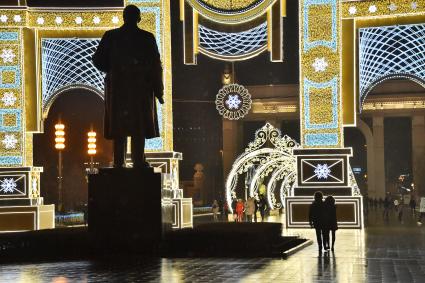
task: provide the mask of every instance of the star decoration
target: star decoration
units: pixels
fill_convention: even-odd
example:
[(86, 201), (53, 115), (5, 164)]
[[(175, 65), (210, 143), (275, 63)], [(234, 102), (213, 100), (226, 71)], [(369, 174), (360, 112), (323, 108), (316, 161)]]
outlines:
[(412, 2), (411, 4), (411, 8), (414, 10), (415, 10), (419, 7), (418, 6), (417, 2)]
[(4, 106), (14, 106), (17, 99), (13, 92), (5, 92), (2, 97), (1, 100), (3, 102)]
[(237, 109), (239, 108), (242, 101), (240, 100), (238, 95), (229, 95), (227, 100), (225, 102), (229, 108), (230, 109)]
[(38, 17), (36, 21), (38, 23), (36, 24), (43, 25), (45, 21), (43, 17)]
[(327, 179), (329, 176), (331, 172), (327, 164), (318, 164), (315, 169), (314, 172), (318, 179)]
[(327, 67), (328, 67), (328, 63), (324, 57), (320, 58), (315, 58), (314, 63), (313, 61), (312, 67), (314, 68), (315, 72), (322, 72), (326, 71)]
[(357, 13), (357, 8), (354, 6), (350, 6), (348, 12), (349, 10), (349, 14), (353, 15)]
[(371, 13), (375, 13), (377, 11), (377, 7), (375, 5), (371, 5), (369, 8), (369, 12)]
[(394, 11), (397, 10), (398, 6), (393, 3), (391, 3), (388, 7), (390, 11)]
[(118, 16), (113, 16), (112, 19), (112, 23), (116, 24), (120, 21), (119, 20)]
[(16, 147), (17, 142), (18, 142), (14, 134), (6, 134), (4, 138), (1, 142), (2, 142), (6, 150), (7, 149), (15, 149)]
[(1, 53), (0, 58), (2, 58), (4, 64), (5, 63), (12, 63), (13, 61), (16, 56), (13, 51), (12, 49), (3, 49), (2, 51), (2, 55)]
[(15, 15), (14, 17), (14, 21), (17, 22), (17, 23), (22, 21), (22, 17), (19, 15)]
[(16, 189), (17, 185), (15, 180), (12, 178), (5, 178), (2, 180), (0, 180), (0, 192), (3, 191), (3, 193), (13, 193)]
[(5, 15), (1, 15), (0, 17), (0, 21), (4, 23), (6, 23), (8, 19), (9, 18)]
[(55, 18), (55, 23), (59, 25), (63, 23), (63, 21), (62, 17), (59, 17), (59, 16)]
[(93, 19), (93, 23), (95, 24), (99, 24), (101, 21), (101, 19), (97, 16), (96, 15)]
[(83, 20), (82, 17), (79, 16), (75, 18), (75, 23), (78, 24), (82, 24)]

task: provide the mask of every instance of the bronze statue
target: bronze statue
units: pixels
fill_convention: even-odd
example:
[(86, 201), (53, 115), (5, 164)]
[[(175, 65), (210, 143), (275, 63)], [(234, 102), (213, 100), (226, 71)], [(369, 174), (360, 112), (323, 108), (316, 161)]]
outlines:
[(163, 105), (163, 92), (162, 68), (157, 45), (153, 34), (141, 29), (136, 25), (141, 21), (140, 9), (133, 5), (128, 5), (123, 12), (124, 24), (119, 28), (108, 31), (104, 34), (93, 58), (94, 65), (101, 71), (106, 72), (105, 85), (105, 103), (104, 132), (105, 138), (114, 140), (114, 168), (123, 166), (127, 137), (131, 136), (131, 148), (134, 167), (148, 167), (144, 157), (145, 138), (154, 138), (160, 136), (158, 125), (155, 98)]

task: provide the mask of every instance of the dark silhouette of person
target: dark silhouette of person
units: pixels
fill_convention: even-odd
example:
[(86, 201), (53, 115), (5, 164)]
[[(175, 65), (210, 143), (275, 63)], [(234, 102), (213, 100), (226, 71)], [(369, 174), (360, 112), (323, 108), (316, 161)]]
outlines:
[(330, 246), (330, 231), (332, 235), (332, 243), (331, 250), (334, 251), (335, 239), (335, 231), (338, 230), (337, 218), (336, 213), (336, 209), (335, 200), (333, 196), (327, 196), (324, 202), (323, 226), (324, 244), (325, 250), (329, 250)]
[(123, 166), (127, 141), (127, 137), (131, 135), (131, 147), (133, 167), (149, 167), (145, 160), (144, 154), (145, 138), (154, 138), (160, 136), (156, 109), (155, 96), (162, 105), (164, 103), (163, 92), (162, 69), (158, 48), (153, 34), (139, 28), (138, 24), (141, 20), (140, 9), (133, 5), (128, 5), (123, 12), (124, 23), (121, 27), (105, 32), (93, 57), (93, 64), (100, 70), (106, 73), (105, 82), (105, 103), (104, 132), (105, 138), (114, 140), (114, 168)]
[(323, 234), (323, 218), (324, 210), (323, 197), (323, 193), (319, 191), (317, 191), (314, 195), (314, 200), (310, 206), (309, 213), (309, 220), (310, 226), (316, 230), (316, 234), (317, 242), (318, 242), (319, 254), (323, 253), (322, 252)]

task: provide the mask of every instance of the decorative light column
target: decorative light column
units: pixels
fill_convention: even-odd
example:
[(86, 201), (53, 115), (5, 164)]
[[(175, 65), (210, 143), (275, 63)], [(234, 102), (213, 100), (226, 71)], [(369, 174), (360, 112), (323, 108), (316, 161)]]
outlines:
[(92, 131), (91, 131), (89, 132), (88, 133), (88, 154), (90, 157), (90, 173), (93, 173), (94, 171), (94, 164), (93, 159), (97, 152), (96, 147), (96, 132)]
[(62, 172), (62, 151), (64, 150), (65, 146), (65, 125), (59, 122), (59, 123), (55, 125), (55, 147), (58, 151), (58, 211), (63, 211), (63, 196), (62, 179), (63, 181)]

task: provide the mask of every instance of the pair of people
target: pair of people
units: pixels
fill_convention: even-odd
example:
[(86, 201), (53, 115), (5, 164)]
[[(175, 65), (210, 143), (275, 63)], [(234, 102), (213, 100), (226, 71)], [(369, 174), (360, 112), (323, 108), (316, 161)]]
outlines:
[[(335, 239), (335, 232), (338, 228), (337, 222), (335, 200), (332, 196), (328, 196), (323, 202), (323, 193), (318, 191), (314, 195), (314, 200), (310, 207), (309, 218), (310, 226), (315, 228), (316, 234), (319, 250), (319, 254), (322, 253), (322, 248), (324, 248), (326, 252), (330, 250), (334, 251)], [(332, 235), (332, 246), (330, 246), (330, 239), (329, 235), (331, 231)]]

